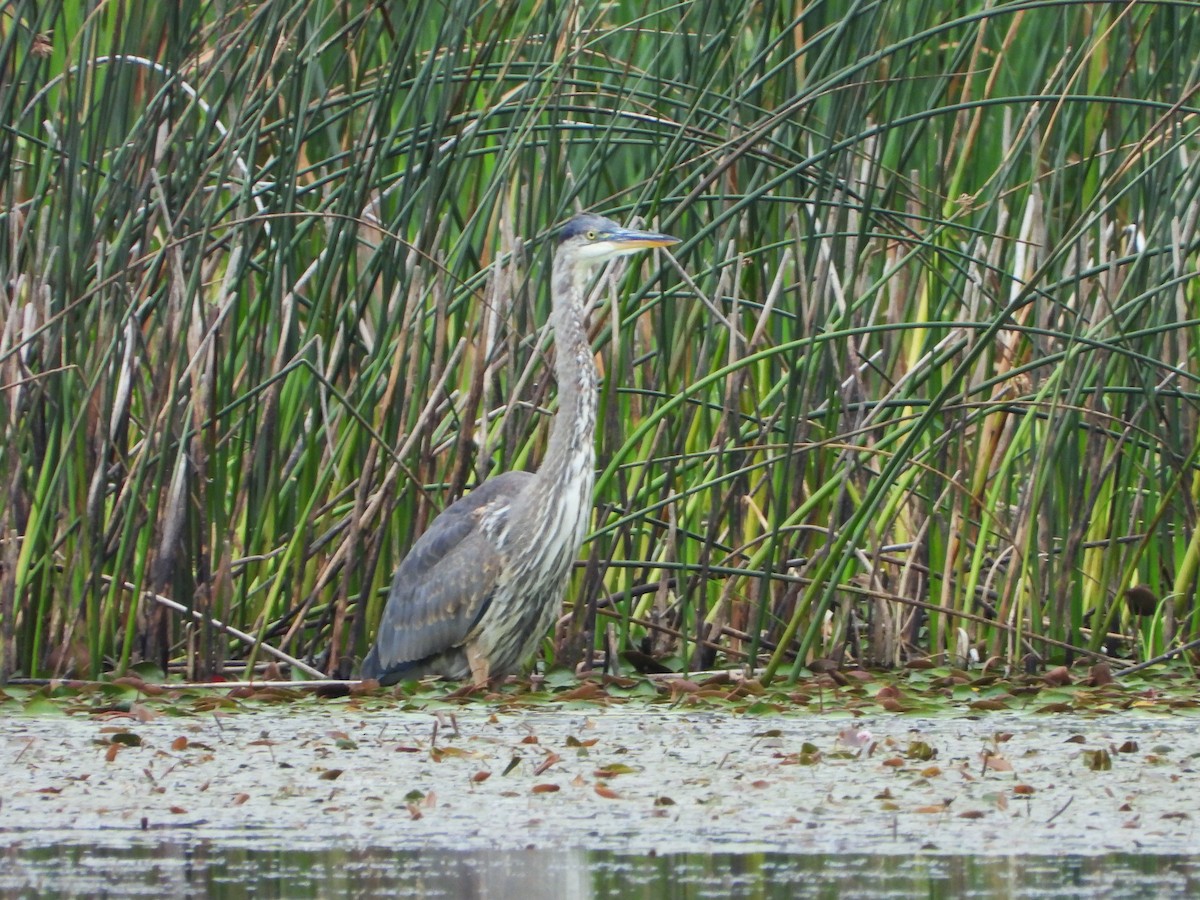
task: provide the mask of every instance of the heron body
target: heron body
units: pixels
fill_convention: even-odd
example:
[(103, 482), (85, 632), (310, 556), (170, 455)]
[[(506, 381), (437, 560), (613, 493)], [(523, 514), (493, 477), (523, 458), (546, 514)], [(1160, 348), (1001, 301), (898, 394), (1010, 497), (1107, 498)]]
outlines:
[(559, 408), (554, 418), (545, 456), (537, 472), (508, 472), (489, 479), (444, 510), (416, 542), (395, 573), (376, 639), (362, 666), (362, 676), (387, 684), (434, 675), (455, 679), (471, 677), (477, 685), (518, 670), (535, 651), (557, 615), (568, 575), (586, 534), (590, 517), (594, 480), (597, 373), (586, 329), (586, 291), (590, 269), (610, 259), (646, 248), (671, 245), (679, 240), (667, 235), (626, 229), (601, 216), (576, 216), (562, 228), (553, 266), (551, 323), (555, 337)]

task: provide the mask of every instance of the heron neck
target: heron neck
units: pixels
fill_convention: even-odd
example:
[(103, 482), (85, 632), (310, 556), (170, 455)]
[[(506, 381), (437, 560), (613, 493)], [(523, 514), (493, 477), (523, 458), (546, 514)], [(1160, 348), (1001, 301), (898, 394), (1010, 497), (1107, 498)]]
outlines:
[(558, 394), (558, 410), (554, 418), (546, 453), (538, 472), (539, 479), (552, 490), (565, 482), (585, 478), (590, 482), (594, 475), (594, 435), (596, 411), (597, 372), (584, 321), (584, 297), (586, 289), (586, 272), (556, 257), (553, 272), (551, 325), (554, 330), (556, 353), (555, 364)]

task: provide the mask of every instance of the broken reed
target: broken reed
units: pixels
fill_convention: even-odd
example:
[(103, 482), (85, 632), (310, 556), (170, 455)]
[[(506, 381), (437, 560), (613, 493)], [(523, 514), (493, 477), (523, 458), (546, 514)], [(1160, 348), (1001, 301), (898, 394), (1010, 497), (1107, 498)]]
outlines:
[[(489, 473), (538, 463), (554, 398), (545, 321), (549, 229), (580, 207), (643, 220), (687, 237), (680, 249), (614, 271), (598, 284), (592, 332), (603, 371), (595, 529), (569, 590), (567, 616), (549, 650), (561, 662), (631, 652), (671, 668), (766, 664), (771, 674), (795, 674), (817, 656), (894, 666), (913, 656), (1037, 663), (1089, 652), (1149, 655), (1195, 634), (1197, 624), (1195, 255), (1197, 195), (1194, 17), (1178, 6), (976, 4), (950, 19), (936, 3), (688, 4), (646, 15), (636, 3), (450, 4), (414, 19), (379, 4), (283, 0), (254, 7), (114, 2), (85, 15), (75, 4), (16, 2), (0, 22), (3, 220), (0, 351), (0, 467), (8, 499), (0, 513), (0, 670), (30, 674), (119, 672), (136, 659), (181, 663), (199, 677), (232, 659), (262, 657), (215, 622), (331, 673), (346, 673), (365, 648), (394, 565), (434, 513)], [(1156, 600), (1148, 617), (1130, 617), (1122, 592), (1139, 583)]]

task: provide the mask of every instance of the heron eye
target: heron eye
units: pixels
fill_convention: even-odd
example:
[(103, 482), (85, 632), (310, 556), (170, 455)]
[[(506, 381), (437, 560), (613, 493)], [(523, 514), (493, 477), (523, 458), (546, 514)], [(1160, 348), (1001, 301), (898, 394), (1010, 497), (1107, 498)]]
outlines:
[(598, 236), (597, 232), (593, 229), (587, 231), (585, 236), (589, 240), (596, 240)]

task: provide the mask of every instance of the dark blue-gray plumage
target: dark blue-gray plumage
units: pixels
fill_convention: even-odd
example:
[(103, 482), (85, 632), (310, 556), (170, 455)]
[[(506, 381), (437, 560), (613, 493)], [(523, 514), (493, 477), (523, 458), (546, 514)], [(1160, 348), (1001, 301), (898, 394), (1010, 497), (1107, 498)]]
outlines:
[(414, 545), (395, 573), (375, 642), (362, 664), (362, 676), (387, 684), (434, 675), (458, 680), (471, 676), (476, 685), (514, 672), (533, 654), (558, 612), (565, 583), (587, 530), (592, 502), (597, 373), (585, 326), (588, 271), (606, 260), (646, 248), (667, 246), (679, 240), (669, 235), (626, 229), (603, 217), (581, 214), (562, 226), (553, 265), (551, 322), (555, 335), (559, 409), (553, 421), (545, 458), (536, 473), (510, 472), (491, 478), (443, 511)]

